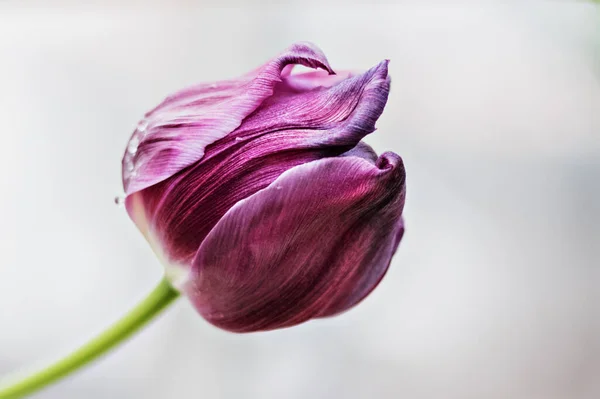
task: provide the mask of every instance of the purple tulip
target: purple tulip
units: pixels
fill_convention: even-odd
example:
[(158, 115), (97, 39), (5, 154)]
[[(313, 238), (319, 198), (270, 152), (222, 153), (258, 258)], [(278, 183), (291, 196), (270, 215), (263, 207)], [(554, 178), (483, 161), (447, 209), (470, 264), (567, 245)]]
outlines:
[[(167, 276), (173, 285), (188, 297), (205, 319), (223, 329), (240, 332), (276, 329), (343, 312), (358, 303), (372, 291), (383, 277), (404, 233), (402, 216), (405, 194), (405, 173), (401, 157), (389, 151), (378, 157), (371, 148), (359, 140), (373, 131), (386, 103), (390, 86), (387, 59), (362, 74), (345, 73), (335, 74), (321, 50), (308, 43), (298, 43), (261, 67), (237, 79), (193, 86), (173, 94), (145, 115), (132, 136), (123, 159), (123, 177), (127, 211), (165, 265)], [(321, 70), (291, 75), (295, 63)]]

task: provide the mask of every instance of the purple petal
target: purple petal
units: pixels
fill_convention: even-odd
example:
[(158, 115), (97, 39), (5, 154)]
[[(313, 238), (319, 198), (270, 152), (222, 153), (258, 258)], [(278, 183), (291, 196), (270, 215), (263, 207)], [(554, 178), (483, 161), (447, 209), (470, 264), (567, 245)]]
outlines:
[(352, 307), (369, 293), (384, 276), (403, 230), (401, 218), (405, 194), (405, 173), (401, 159), (393, 153), (385, 153), (376, 160), (351, 155), (314, 161), (288, 170), (269, 186), (237, 204), (227, 212), (202, 243), (194, 260), (191, 278), (184, 290), (200, 313), (210, 322), (227, 330), (241, 332), (273, 329), (295, 325), (315, 317), (329, 316)]
[[(340, 154), (344, 150), (337, 148), (293, 148), (293, 141), (289, 147), (280, 147), (275, 150), (269, 144), (281, 141), (281, 134), (274, 134), (269, 137), (261, 137), (229, 148), (217, 157), (209, 156), (189, 169), (169, 179), (128, 196), (126, 200), (126, 206), (132, 218), (144, 234), (151, 235), (161, 248), (162, 257), (168, 265), (173, 264), (191, 266), (191, 262), (204, 238), (230, 208), (238, 202), (266, 187), (285, 171), (296, 166), (315, 160)], [(208, 148), (207, 155), (211, 154), (212, 149)]]
[[(265, 101), (232, 133), (208, 146), (202, 159), (168, 179), (128, 196), (127, 208), (137, 224), (145, 226), (160, 244), (166, 263), (190, 264), (202, 241), (219, 220), (234, 204), (266, 187), (287, 170), (301, 164), (328, 157), (338, 156), (354, 147), (362, 137), (375, 129), (374, 123), (383, 110), (389, 89), (386, 60), (370, 70), (342, 81), (319, 81), (318, 85), (302, 88), (295, 87), (290, 81), (295, 75), (291, 75), (275, 86), (275, 94)], [(370, 150), (372, 158), (377, 156)]]
[(251, 113), (267, 98), (272, 95), (275, 85), (282, 80), (280, 75), (285, 66), (291, 64), (300, 64), (314, 68), (321, 68), (333, 74), (325, 56), (318, 48), (308, 43), (300, 43), (292, 46), (282, 54), (255, 71), (239, 79), (211, 84), (204, 84), (185, 89), (169, 97), (147, 115), (138, 126), (131, 138), (123, 159), (123, 184), (127, 195), (155, 184), (171, 176), (202, 158), (207, 146), (230, 133), (240, 125), (243, 119)]
[(274, 94), (266, 100), (253, 114), (249, 116), (234, 134), (245, 139), (261, 134), (268, 130), (290, 130), (289, 137), (299, 132), (305, 139), (305, 145), (346, 145), (350, 148), (357, 144), (363, 137), (375, 130), (375, 124), (386, 104), (390, 87), (390, 79), (388, 75), (388, 61), (384, 60), (374, 67), (361, 74), (352, 76), (342, 81), (331, 80), (332, 86), (322, 85), (299, 85), (287, 79), (276, 86)]

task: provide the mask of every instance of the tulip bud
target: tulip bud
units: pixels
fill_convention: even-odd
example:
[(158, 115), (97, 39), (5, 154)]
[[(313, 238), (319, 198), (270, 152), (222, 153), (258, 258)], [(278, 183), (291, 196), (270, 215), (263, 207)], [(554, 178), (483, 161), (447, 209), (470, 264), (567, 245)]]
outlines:
[[(201, 315), (212, 324), (229, 331), (246, 332), (288, 327), (314, 318), (330, 316), (347, 310), (368, 295), (383, 278), (404, 231), (402, 216), (405, 194), (405, 171), (400, 157), (390, 151), (378, 157), (361, 139), (375, 130), (375, 123), (383, 111), (389, 92), (388, 61), (384, 61), (362, 74), (334, 73), (323, 53), (312, 44), (298, 43), (256, 70), (237, 79), (193, 86), (171, 95), (145, 116), (132, 135), (123, 159), (123, 179), (127, 211), (164, 264), (171, 283), (189, 298)], [(321, 70), (291, 75), (295, 63)]]

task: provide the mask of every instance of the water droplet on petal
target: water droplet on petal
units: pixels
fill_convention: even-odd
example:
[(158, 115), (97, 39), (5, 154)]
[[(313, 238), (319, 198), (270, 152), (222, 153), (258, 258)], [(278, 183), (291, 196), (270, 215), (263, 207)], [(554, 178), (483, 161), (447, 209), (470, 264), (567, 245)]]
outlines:
[(130, 154), (135, 154), (137, 151), (140, 141), (137, 135), (134, 135), (131, 139), (128, 145), (127, 149)]
[(277, 190), (281, 190), (283, 187), (279, 185), (277, 186), (276, 187)]
[(138, 123), (137, 128), (138, 132), (143, 133), (147, 130), (148, 125), (148, 121), (145, 119), (143, 119)]
[(121, 195), (117, 195), (119, 196), (115, 196), (114, 201), (116, 205), (121, 206), (124, 204), (125, 200), (125, 196)]
[(243, 141), (244, 139), (243, 137), (237, 136), (236, 138), (235, 136), (235, 141)]
[(215, 83), (214, 83), (209, 86), (211, 89), (215, 89), (217, 88), (217, 84)]

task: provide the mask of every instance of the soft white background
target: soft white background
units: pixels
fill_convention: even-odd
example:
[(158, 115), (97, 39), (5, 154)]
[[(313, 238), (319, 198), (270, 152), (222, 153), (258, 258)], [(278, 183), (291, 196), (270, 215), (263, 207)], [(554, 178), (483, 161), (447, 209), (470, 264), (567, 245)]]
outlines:
[(57, 358), (109, 324), (150, 290), (161, 277), (161, 266), (114, 197), (120, 190), (120, 161), (125, 144), (139, 117), (171, 91), (195, 82), (233, 77), (254, 68), (296, 40), (312, 40), (325, 51), (334, 68), (368, 68), (384, 58), (391, 58), (392, 92), (377, 132), (368, 139), (378, 151), (391, 150), (403, 155), (408, 173), (407, 232), (386, 279), (364, 303), (342, 316), (276, 332), (237, 336), (210, 327), (184, 299), (129, 343), (75, 376), (37, 394), (35, 398), (209, 398), (428, 398), (595, 399), (600, 394), (600, 10), (584, 1), (454, 3), (417, 1), (398, 4), (318, 6), (317, 1), (286, 6), (256, 2), (220, 7), (189, 2), (126, 2), (114, 0), (81, 6), (80, 2), (0, 1), (0, 375)]

